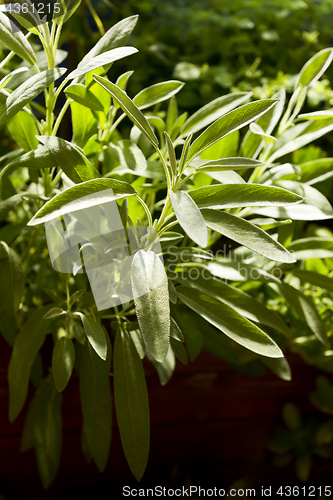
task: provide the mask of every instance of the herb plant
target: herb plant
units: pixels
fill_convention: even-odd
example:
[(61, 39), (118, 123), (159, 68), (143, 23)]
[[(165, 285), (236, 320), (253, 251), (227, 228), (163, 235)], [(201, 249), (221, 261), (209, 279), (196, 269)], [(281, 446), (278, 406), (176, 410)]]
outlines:
[[(320, 78), (332, 60), (332, 49), (324, 49), (302, 68), (289, 103), (282, 88), (274, 98), (250, 102), (251, 92), (238, 92), (217, 98), (189, 117), (178, 112), (176, 96), (184, 84), (173, 80), (152, 85), (130, 98), (126, 91), (132, 71), (120, 75), (114, 84), (106, 77), (111, 64), (135, 53), (137, 49), (125, 45), (136, 23), (136, 16), (124, 19), (110, 29), (69, 74), (61, 64), (66, 55), (60, 50), (61, 28), (81, 2), (60, 2), (61, 10), (51, 21), (37, 19), (30, 2), (20, 1), (30, 8), (24, 17), (12, 12), (22, 29), (13, 30), (6, 13), (0, 12), (0, 40), (10, 51), (0, 64), (3, 77), (0, 83), (0, 126), (4, 126), (16, 148), (2, 156), (0, 178), (0, 271), (3, 284), (0, 288), (0, 331), (13, 349), (7, 377), (10, 391), (9, 418), (13, 422), (24, 408), (30, 379), (37, 389), (27, 411), (21, 450), (34, 447), (43, 486), (48, 487), (57, 473), (61, 455), (62, 395), (75, 369), (79, 377), (83, 417), (82, 442), (87, 459), (92, 458), (101, 472), (106, 466), (111, 442), (113, 397), (124, 452), (133, 474), (140, 481), (147, 464), (149, 448), (149, 405), (142, 359), (146, 357), (156, 368), (163, 386), (169, 380), (175, 367), (175, 357), (184, 364), (195, 359), (203, 347), (236, 366), (242, 359), (258, 359), (282, 378), (290, 380), (290, 369), (282, 351), (290, 340), (290, 328), (274, 307), (285, 299), (322, 345), (329, 346), (326, 330), (312, 301), (295, 285), (294, 277), (310, 281), (316, 279), (298, 268), (296, 260), (306, 260), (310, 251), (331, 251), (329, 238), (293, 238), (296, 220), (319, 220), (333, 217), (331, 204), (312, 184), (331, 175), (330, 159), (298, 165), (283, 161), (286, 156), (333, 129), (331, 110), (299, 115), (309, 84)], [(135, 299), (102, 311), (97, 308), (85, 273), (58, 273), (52, 268), (43, 224), (103, 203), (116, 201), (124, 228), (136, 236), (138, 249), (132, 260), (131, 288), (143, 286), (147, 293), (134, 295)], [(57, 135), (70, 109), (73, 138), (71, 142)], [(260, 285), (270, 289), (266, 304), (257, 299)], [(108, 249), (92, 245), (87, 231), (86, 240), (102, 258)], [(157, 238), (161, 246), (161, 256), (150, 251)], [(62, 245), (57, 232), (48, 248)], [(230, 252), (225, 251), (231, 239), (240, 247)], [(47, 358), (47, 346), (52, 338), (52, 361)], [(240, 130), (249, 124), (250, 128), (240, 140)], [(106, 201), (105, 190), (113, 192)]]

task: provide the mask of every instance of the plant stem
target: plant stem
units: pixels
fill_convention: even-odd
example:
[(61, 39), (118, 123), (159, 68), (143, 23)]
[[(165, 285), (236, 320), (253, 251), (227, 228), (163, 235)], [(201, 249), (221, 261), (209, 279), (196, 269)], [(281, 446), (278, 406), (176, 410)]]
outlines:
[(72, 99), (68, 99), (62, 108), (58, 116), (52, 131), (50, 135), (52, 136), (56, 136), (58, 129), (65, 114), (67, 110)]
[(153, 226), (153, 222), (152, 219), (151, 214), (148, 207), (141, 197), (140, 196), (136, 196), (136, 198), (140, 203), (143, 207), (147, 216), (150, 228), (151, 227)]
[(162, 226), (165, 221), (167, 214), (167, 213), (171, 206), (171, 202), (170, 197), (168, 197), (164, 206), (160, 217), (155, 229), (158, 231), (160, 230)]
[(86, 3), (94, 20), (99, 31), (102, 38), (104, 36), (105, 32), (103, 25), (99, 17), (90, 0), (86, 0)]
[(167, 181), (168, 192), (170, 190), (172, 185), (170, 176), (169, 171), (167, 166), (163, 155), (161, 151), (158, 147), (156, 147), (156, 151), (157, 151), (161, 160), (165, 173)]
[(36, 228), (32, 235), (30, 240), (22, 255), (21, 260), (23, 262), (26, 260), (29, 254), (30, 250), (34, 244), (36, 240), (41, 229), (41, 226), (37, 227), (39, 228)]
[[(164, 228), (160, 230), (158, 235), (159, 237), (165, 232), (169, 230), (170, 228), (179, 223), (177, 219), (176, 221), (174, 221), (165, 226)], [(175, 215), (173, 214), (172, 214), (173, 216)]]

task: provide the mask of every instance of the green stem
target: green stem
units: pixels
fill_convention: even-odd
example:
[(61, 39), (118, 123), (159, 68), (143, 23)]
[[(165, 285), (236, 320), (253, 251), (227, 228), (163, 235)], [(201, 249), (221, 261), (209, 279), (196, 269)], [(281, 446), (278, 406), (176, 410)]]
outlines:
[(157, 230), (155, 231), (159, 231), (163, 225), (167, 216), (167, 213), (171, 206), (171, 202), (170, 197), (168, 197), (165, 204), (158, 222), (155, 229)]
[(152, 219), (151, 214), (148, 207), (144, 201), (139, 197), (141, 196), (136, 196), (136, 198), (140, 203), (143, 207), (147, 216), (150, 228), (151, 227), (153, 226), (153, 222)]
[(60, 85), (57, 89), (57, 90), (54, 97), (54, 102), (56, 103), (57, 100), (61, 92), (64, 87), (68, 82), (69, 81), (65, 79)]
[(100, 33), (101, 37), (103, 37), (105, 33), (104, 27), (99, 17), (90, 0), (86, 0), (86, 3), (95, 22), (98, 29)]
[(58, 129), (65, 114), (69, 106), (72, 99), (68, 99), (61, 110), (57, 118), (56, 122), (50, 135), (55, 136), (56, 136)]
[[(176, 221), (174, 221), (170, 223), (165, 226), (164, 227), (164, 228), (159, 231), (158, 235), (159, 237), (164, 233), (170, 229), (170, 228), (179, 223), (177, 219)], [(175, 215), (173, 214), (172, 214), (173, 216)]]
[(51, 183), (50, 187), (53, 189), (56, 185), (60, 179), (62, 174), (62, 171), (61, 168)]
[(162, 163), (165, 173), (167, 181), (168, 193), (171, 188), (172, 185), (170, 176), (169, 171), (167, 166), (163, 155), (161, 151), (157, 146), (156, 148), (155, 148), (158, 153)]
[(23, 262), (26, 260), (29, 254), (30, 250), (33, 246), (37, 238), (42, 226), (39, 226), (39, 227), (35, 229), (29, 242), (22, 255), (21, 260)]
[(101, 139), (103, 143), (107, 143), (112, 135), (112, 134), (116, 129), (121, 122), (127, 115), (124, 112), (123, 114), (119, 116), (117, 120), (116, 120), (108, 131), (105, 131)]

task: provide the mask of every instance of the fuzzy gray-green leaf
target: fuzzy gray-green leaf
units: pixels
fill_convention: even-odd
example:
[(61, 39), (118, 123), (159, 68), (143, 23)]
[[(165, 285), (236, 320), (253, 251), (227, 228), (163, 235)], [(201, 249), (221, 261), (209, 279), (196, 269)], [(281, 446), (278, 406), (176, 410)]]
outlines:
[(162, 262), (154, 252), (150, 251), (139, 250), (133, 257), (131, 272), (131, 276), (132, 288), (137, 316), (141, 332), (147, 349), (157, 361), (163, 361), (167, 354), (169, 349), (170, 337), (170, 313), (168, 283), (167, 277)]
[[(70, 212), (112, 201), (137, 194), (136, 190), (129, 184), (125, 182), (111, 179), (101, 178), (88, 181), (82, 183), (71, 187), (61, 192), (44, 205), (35, 215), (27, 225), (35, 225), (46, 222), (60, 216)], [(98, 193), (93, 199), (85, 199), (86, 196)], [(112, 197), (109, 190), (113, 190)]]
[(204, 248), (208, 245), (208, 233), (205, 221), (198, 207), (189, 194), (184, 191), (178, 191), (175, 193), (171, 191), (169, 192), (172, 205), (180, 225), (191, 239), (200, 246)]
[(118, 87), (105, 78), (99, 77), (101, 76), (94, 75), (94, 79), (104, 88), (109, 92), (120, 107), (132, 121), (139, 129), (149, 140), (155, 147), (158, 147), (158, 140), (153, 131), (150, 125), (145, 117), (129, 97)]
[(42, 91), (50, 85), (67, 71), (65, 68), (57, 68), (55, 69), (46, 70), (35, 75), (30, 78), (13, 91), (15, 92), (8, 95), (4, 104), (0, 109), (0, 125), (7, 122), (10, 119), (17, 113), (27, 104), (40, 94)]
[(281, 244), (264, 231), (258, 227), (244, 219), (238, 217), (229, 213), (210, 209), (203, 209), (201, 213), (208, 227), (260, 254), (270, 259), (282, 262), (295, 262), (296, 260)]
[(249, 103), (238, 108), (228, 113), (220, 118), (206, 129), (192, 144), (190, 148), (187, 160), (188, 162), (218, 140), (236, 130), (252, 122), (277, 103), (277, 101), (272, 99), (266, 99)]
[(282, 352), (275, 342), (263, 331), (245, 318), (231, 307), (218, 299), (199, 290), (183, 286), (177, 287), (177, 294), (182, 301), (209, 322), (235, 341), (255, 353), (274, 358), (278, 358), (283, 356)]

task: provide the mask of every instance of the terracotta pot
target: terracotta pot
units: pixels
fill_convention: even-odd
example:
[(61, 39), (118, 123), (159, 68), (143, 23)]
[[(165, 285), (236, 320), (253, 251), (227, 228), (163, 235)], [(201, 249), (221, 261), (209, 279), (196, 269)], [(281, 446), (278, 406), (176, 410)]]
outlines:
[[(140, 486), (169, 485), (186, 480), (209, 487), (229, 485), (259, 463), (262, 458), (267, 440), (278, 422), (282, 404), (291, 400), (305, 410), (309, 409), (307, 398), (308, 391), (314, 388), (314, 381), (317, 371), (307, 366), (297, 357), (290, 357), (293, 375), (292, 382), (284, 382), (269, 372), (261, 378), (251, 378), (240, 374), (228, 368), (225, 363), (203, 352), (196, 361), (185, 367), (178, 362), (173, 378), (165, 387), (161, 387), (152, 365), (145, 364), (151, 414), (151, 450), (147, 470)], [(81, 451), (80, 438), (82, 419), (79, 395), (78, 379), (75, 375), (64, 392), (63, 415), (64, 430), (62, 460), (57, 479), (47, 492), (43, 490), (38, 475), (34, 451), (19, 453), (20, 437), (24, 420), (24, 411), (12, 425), (8, 420), (8, 403), (7, 370), (11, 349), (1, 340), (0, 369), (0, 476), (1, 482), (0, 492), (9, 499), (44, 498), (50, 499), (69, 498), (79, 494), (92, 494), (96, 497), (101, 493), (120, 492), (123, 485), (138, 486), (127, 465), (121, 446), (118, 428), (114, 425), (110, 456), (106, 471), (101, 475), (94, 465), (86, 463)]]

